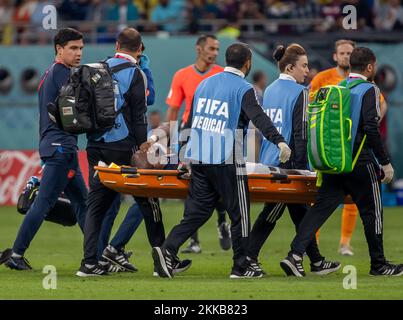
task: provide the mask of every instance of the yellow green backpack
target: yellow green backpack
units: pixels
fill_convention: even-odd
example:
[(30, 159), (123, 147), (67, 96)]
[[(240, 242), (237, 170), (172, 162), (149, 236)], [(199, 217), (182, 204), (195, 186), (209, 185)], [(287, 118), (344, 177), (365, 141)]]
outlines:
[(338, 85), (331, 85), (325, 86), (319, 89), (314, 98), (313, 102), (308, 105), (308, 159), (313, 169), (320, 173), (328, 173), (333, 174), (348, 173), (352, 171), (365, 141), (365, 136), (354, 159), (352, 159), (352, 124), (350, 108), (350, 88), (367, 81), (359, 79), (349, 83), (344, 80)]

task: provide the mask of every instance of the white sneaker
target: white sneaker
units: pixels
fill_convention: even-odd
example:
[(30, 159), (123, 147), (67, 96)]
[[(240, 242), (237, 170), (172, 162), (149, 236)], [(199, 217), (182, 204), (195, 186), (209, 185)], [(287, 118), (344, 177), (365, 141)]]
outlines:
[(202, 250), (201, 249), (200, 243), (195, 241), (191, 239), (187, 247), (182, 250), (181, 249), (181, 253), (193, 253), (197, 254), (201, 253)]
[(345, 256), (353, 256), (354, 254), (352, 250), (352, 247), (348, 245), (340, 245), (338, 252), (342, 255)]

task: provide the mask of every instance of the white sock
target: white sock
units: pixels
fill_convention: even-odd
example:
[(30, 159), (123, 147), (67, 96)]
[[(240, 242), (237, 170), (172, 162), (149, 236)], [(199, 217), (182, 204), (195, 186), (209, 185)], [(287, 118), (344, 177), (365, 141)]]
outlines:
[(320, 266), (322, 263), (322, 261), (319, 261), (312, 264), (315, 266)]
[(18, 259), (22, 257), (22, 255), (17, 254), (13, 252), (11, 256), (13, 258), (17, 258)]
[(113, 246), (109, 245), (108, 246), (108, 250), (112, 251), (111, 252), (116, 254), (118, 252)]
[(295, 254), (292, 254), (292, 256), (296, 261), (300, 261), (303, 259), (301, 257)]

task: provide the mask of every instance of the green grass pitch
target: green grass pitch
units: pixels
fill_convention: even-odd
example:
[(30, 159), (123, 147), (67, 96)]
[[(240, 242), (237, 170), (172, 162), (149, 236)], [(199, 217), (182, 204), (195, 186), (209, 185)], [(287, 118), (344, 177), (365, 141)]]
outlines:
[[(217, 237), (215, 214), (199, 232), (203, 253), (198, 255), (180, 255), (180, 257), (193, 259), (193, 265), (188, 271), (171, 279), (156, 278), (152, 276), (153, 267), (150, 248), (146, 237), (143, 223), (127, 247), (135, 253), (131, 259), (140, 270), (135, 274), (122, 273), (100, 278), (82, 279), (74, 275), (79, 266), (82, 255), (82, 236), (78, 227), (62, 227), (45, 221), (26, 254), (34, 270), (26, 272), (19, 272), (0, 267), (0, 299), (178, 299), (349, 299), (403, 299), (403, 277), (372, 277), (368, 275), (369, 267), (368, 249), (364, 237), (362, 225), (359, 219), (352, 241), (355, 253), (354, 257), (340, 257), (337, 252), (340, 233), (340, 209), (332, 215), (321, 230), (320, 243), (321, 252), (326, 258), (342, 261), (342, 268), (335, 274), (321, 277), (309, 274), (303, 279), (286, 277), (280, 267), (279, 262), (288, 252), (290, 242), (294, 235), (294, 228), (286, 211), (263, 248), (260, 259), (268, 275), (260, 279), (229, 279), (232, 251), (225, 252), (220, 249)], [(384, 232), (384, 243), (387, 258), (394, 262), (403, 263), (403, 208), (386, 208), (384, 214), (385, 219)], [(11, 246), (23, 217), (12, 207), (0, 207), (0, 249)], [(183, 209), (183, 202), (167, 201), (161, 203), (166, 230), (169, 231), (180, 219)], [(57, 290), (44, 290), (42, 283), (45, 275), (42, 270), (45, 265), (55, 265), (57, 272)], [(343, 280), (347, 275), (342, 272), (345, 265), (354, 265), (357, 271), (357, 289), (343, 289)], [(251, 216), (253, 221), (261, 208), (261, 204), (252, 204)], [(127, 210), (127, 205), (123, 205), (115, 225), (114, 231)], [(309, 272), (309, 260), (305, 258), (305, 268)]]

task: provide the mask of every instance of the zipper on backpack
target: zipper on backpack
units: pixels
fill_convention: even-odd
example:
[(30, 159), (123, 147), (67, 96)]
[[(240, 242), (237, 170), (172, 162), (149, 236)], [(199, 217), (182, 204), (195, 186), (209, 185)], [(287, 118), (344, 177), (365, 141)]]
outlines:
[(342, 96), (340, 88), (337, 87), (337, 89), (339, 93), (339, 97), (340, 113), (340, 122), (341, 138), (342, 156), (342, 167), (340, 168), (340, 172), (344, 172), (343, 171), (345, 167), (345, 147), (343, 142), (344, 140), (344, 124), (342, 120), (343, 120), (343, 111), (342, 100)]
[[(324, 117), (322, 113), (322, 115), (320, 125), (320, 147), (322, 151), (322, 157), (324, 162), (326, 166), (330, 168), (330, 166), (328, 160), (325, 155), (324, 145), (323, 136), (324, 121)], [(326, 97), (324, 101), (328, 101), (328, 100), (331, 90), (329, 89), (327, 93)], [(321, 111), (324, 113), (325, 110)]]

